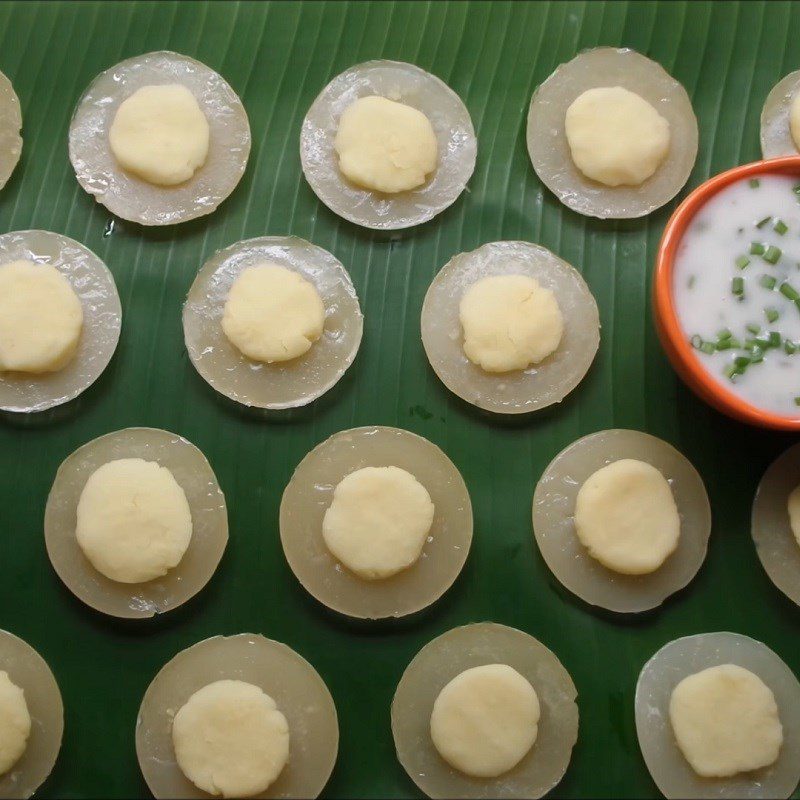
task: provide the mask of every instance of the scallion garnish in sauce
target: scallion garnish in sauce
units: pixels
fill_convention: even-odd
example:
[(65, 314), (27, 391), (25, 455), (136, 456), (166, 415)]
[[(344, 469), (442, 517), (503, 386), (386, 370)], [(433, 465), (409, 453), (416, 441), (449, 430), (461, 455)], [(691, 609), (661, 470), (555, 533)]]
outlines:
[[(727, 186), (707, 202), (697, 220), (685, 231), (675, 264), (674, 291), (679, 320), (700, 361), (712, 377), (760, 408), (797, 417), (799, 405), (795, 404), (800, 378), (800, 365), (793, 357), (800, 354), (800, 238), (800, 181), (781, 175), (763, 175)], [(761, 268), (747, 280), (754, 257), (759, 259)], [(758, 240), (747, 242), (756, 227)]]

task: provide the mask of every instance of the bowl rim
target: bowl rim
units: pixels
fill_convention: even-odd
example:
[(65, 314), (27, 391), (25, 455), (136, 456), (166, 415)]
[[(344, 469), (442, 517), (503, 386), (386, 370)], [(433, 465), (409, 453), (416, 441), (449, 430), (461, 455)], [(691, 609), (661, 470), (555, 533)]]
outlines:
[(800, 154), (771, 159), (763, 159), (734, 167), (709, 178), (692, 191), (675, 210), (667, 222), (658, 247), (653, 284), (653, 311), (657, 333), (670, 362), (687, 385), (704, 400), (730, 417), (757, 426), (779, 430), (800, 431), (800, 409), (797, 416), (783, 415), (765, 410), (748, 402), (716, 381), (696, 356), (679, 323), (673, 293), (673, 271), (677, 250), (689, 224), (709, 199), (728, 186), (745, 178), (767, 174), (795, 174), (800, 180)]

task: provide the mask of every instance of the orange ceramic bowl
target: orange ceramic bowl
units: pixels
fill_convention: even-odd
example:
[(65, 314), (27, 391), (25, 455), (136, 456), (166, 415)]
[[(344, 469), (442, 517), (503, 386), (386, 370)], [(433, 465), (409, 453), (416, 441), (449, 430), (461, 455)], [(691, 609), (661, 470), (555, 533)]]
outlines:
[(698, 358), (678, 320), (673, 293), (673, 269), (678, 246), (687, 228), (697, 213), (712, 196), (729, 185), (743, 179), (766, 174), (786, 174), (800, 177), (800, 155), (759, 161), (733, 168), (706, 181), (691, 193), (677, 208), (666, 225), (658, 250), (653, 287), (653, 304), (656, 329), (663, 347), (674, 368), (687, 385), (706, 402), (732, 418), (754, 425), (772, 429), (800, 431), (800, 412), (795, 416), (776, 414), (753, 405), (715, 381)]

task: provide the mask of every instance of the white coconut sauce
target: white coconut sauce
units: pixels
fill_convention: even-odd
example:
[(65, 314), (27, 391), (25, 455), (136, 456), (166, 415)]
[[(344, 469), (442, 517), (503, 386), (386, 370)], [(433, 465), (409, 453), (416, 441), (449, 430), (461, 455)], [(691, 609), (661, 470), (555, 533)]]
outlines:
[(713, 378), (751, 404), (776, 414), (800, 416), (800, 298), (800, 254), (800, 187), (800, 179), (791, 176), (765, 175), (734, 183), (711, 198), (691, 223), (678, 247), (673, 276), (675, 305), (682, 329), (695, 348), (694, 353)]

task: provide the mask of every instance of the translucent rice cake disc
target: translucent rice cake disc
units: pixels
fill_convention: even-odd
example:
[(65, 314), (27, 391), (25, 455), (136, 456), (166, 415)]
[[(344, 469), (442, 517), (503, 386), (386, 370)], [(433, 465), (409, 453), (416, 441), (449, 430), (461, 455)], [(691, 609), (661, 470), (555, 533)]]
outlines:
[(160, 670), (145, 693), (136, 722), (136, 751), (142, 773), (152, 794), (159, 800), (210, 797), (186, 778), (176, 762), (172, 740), (172, 721), (177, 712), (195, 692), (212, 682), (223, 679), (240, 680), (257, 686), (273, 699), (287, 720), (290, 734), (290, 753), (288, 762), (274, 783), (256, 798), (315, 798), (322, 792), (334, 767), (338, 749), (339, 733), (336, 709), (332, 697), (321, 677), (307, 661), (287, 646), (255, 634), (241, 634), (227, 637), (217, 636), (200, 642), (179, 653)]
[[(705, 800), (783, 798), (791, 796), (800, 781), (800, 685), (791, 671), (777, 655), (762, 643), (741, 634), (719, 632), (689, 636), (672, 641), (657, 652), (643, 667), (636, 686), (635, 705), (636, 728), (642, 754), (652, 777), (666, 798), (696, 798)], [(707, 668), (728, 663), (743, 667), (758, 676), (774, 694), (783, 728), (784, 741), (777, 761), (769, 767), (727, 778), (701, 778), (692, 769), (677, 745), (670, 721), (669, 706), (672, 691), (683, 678)]]
[[(669, 444), (648, 434), (631, 430), (614, 429), (591, 434), (578, 440), (559, 453), (543, 473), (534, 493), (532, 514), (535, 539), (543, 558), (552, 572), (562, 585), (587, 603), (620, 613), (635, 613), (657, 607), (669, 596), (686, 586), (696, 574), (705, 559), (711, 527), (710, 505), (701, 477), (687, 459)], [(592, 557), (580, 542), (575, 531), (574, 514), (577, 495), (584, 482), (597, 470), (619, 459), (636, 459), (656, 467), (669, 483), (682, 522), (678, 547), (656, 571), (643, 575), (626, 575), (609, 570)]]
[[(231, 194), (243, 175), (249, 156), (251, 141), (248, 117), (239, 97), (220, 75), (205, 65), (189, 57), (168, 51), (156, 51), (125, 60), (97, 76), (80, 99), (73, 115), (69, 133), (69, 155), (78, 180), (84, 189), (116, 216), (144, 225), (169, 225), (210, 214)], [(210, 142), (207, 160), (187, 182), (171, 187), (153, 185), (123, 170), (118, 164), (109, 146), (108, 134), (119, 105), (144, 85), (181, 84), (190, 90), (201, 107), (210, 127)]]
[[(574, 268), (545, 248), (528, 242), (502, 241), (486, 244), (473, 251), (456, 255), (438, 272), (426, 294), (421, 315), (422, 341), (431, 366), (445, 385), (458, 396), (477, 407), (496, 413), (517, 414), (541, 409), (560, 401), (578, 385), (590, 367), (599, 346), (599, 317), (596, 302), (584, 280)], [(478, 280), (491, 276), (521, 274), (534, 278), (541, 286), (554, 292), (564, 321), (564, 332), (557, 350), (541, 362), (525, 370), (496, 374), (486, 372), (469, 360), (463, 350), (463, 335), (459, 314), (460, 301), (465, 291)]]
[(791, 528), (788, 512), (788, 497), (800, 483), (800, 445), (795, 445), (783, 453), (766, 471), (758, 487), (753, 504), (751, 529), (758, 556), (766, 572), (775, 585), (796, 604), (800, 605), (800, 546)]
[[(577, 691), (569, 674), (554, 654), (536, 639), (520, 630), (493, 623), (477, 623), (453, 629), (436, 638), (420, 650), (403, 673), (392, 703), (391, 713), (392, 731), (399, 760), (415, 784), (430, 798), (540, 798), (555, 787), (566, 772), (578, 734)], [(493, 663), (507, 664), (526, 678), (536, 691), (541, 709), (537, 739), (530, 750), (514, 768), (494, 779), (473, 778), (454, 769), (440, 756), (431, 739), (430, 722), (434, 702), (445, 685), (465, 669)]]
[(760, 139), (763, 158), (772, 158), (798, 154), (798, 148), (791, 134), (790, 123), (790, 112), (792, 104), (800, 88), (800, 70), (788, 74), (774, 86), (767, 97), (762, 110), (760, 121)]
[[(469, 112), (460, 98), (440, 79), (414, 65), (402, 62), (376, 60), (353, 66), (336, 77), (326, 86), (310, 107), (301, 129), (300, 150), (303, 171), (309, 184), (319, 199), (335, 213), (352, 222), (369, 228), (388, 230), (407, 228), (427, 221), (451, 205), (461, 194), (474, 171), (477, 149), (477, 143)], [(421, 187), (394, 195), (377, 193), (359, 187), (347, 181), (340, 172), (334, 144), (340, 117), (344, 110), (359, 98), (373, 95), (381, 96), (416, 108), (427, 116), (437, 137), (439, 157), (437, 169)]]
[[(664, 205), (676, 195), (685, 184), (695, 163), (698, 144), (698, 126), (690, 100), (683, 86), (666, 72), (659, 64), (632, 50), (623, 48), (599, 47), (581, 53), (570, 61), (561, 65), (535, 90), (530, 106), (527, 125), (527, 145), (532, 164), (539, 177), (561, 202), (578, 213), (601, 218), (631, 218), (643, 216)], [(619, 86), (635, 93), (652, 105), (670, 125), (670, 146), (667, 156), (652, 176), (639, 186), (609, 187), (585, 177), (574, 164), (565, 132), (565, 117), (568, 108), (577, 97), (590, 88)]]
[(8, 772), (0, 776), (0, 800), (26, 798), (31, 797), (51, 773), (60, 751), (64, 726), (62, 697), (56, 681), (49, 667), (42, 657), (27, 643), (10, 633), (0, 630), (0, 671), (7, 672), (11, 681), (23, 690), (26, 704), (31, 718), (31, 730), (24, 753)]
[[(375, 619), (408, 615), (429, 606), (452, 585), (465, 563), (471, 544), (473, 528), (472, 508), (466, 485), (455, 466), (441, 450), (428, 440), (404, 430), (386, 427), (363, 427), (337, 433), (313, 449), (297, 467), (283, 495), (280, 511), (280, 535), (287, 561), (301, 584), (321, 603), (339, 613), (362, 619)], [(396, 466), (409, 472), (425, 487), (435, 507), (433, 524), (422, 554), (415, 564), (389, 578), (368, 581), (358, 577), (339, 564), (326, 547), (322, 533), (323, 516), (331, 503), (336, 485), (351, 472), (369, 466)]]
[(9, 79), (0, 71), (0, 190), (4, 187), (12, 174), (21, 156), (22, 146), (21, 130), (22, 122), (20, 103)]
[(40, 230), (27, 230), (0, 235), (0, 265), (17, 260), (28, 260), (53, 266), (67, 278), (81, 302), (83, 313), (83, 329), (76, 354), (66, 366), (57, 372), (35, 375), (26, 373), (0, 372), (0, 410), (23, 413), (44, 411), (74, 399), (93, 384), (106, 368), (117, 347), (121, 329), (122, 309), (113, 276), (101, 259), (79, 242), (59, 234)]
[[(198, 593), (212, 577), (223, 555), (228, 539), (228, 523), (225, 499), (211, 467), (199, 449), (180, 436), (162, 430), (147, 428), (129, 428), (102, 436), (77, 449), (60, 466), (47, 501), (44, 524), (45, 542), (50, 560), (56, 572), (69, 590), (89, 606), (108, 615), (125, 618), (149, 618), (176, 608)], [(189, 547), (178, 565), (162, 577), (142, 584), (129, 584), (112, 581), (94, 568), (81, 550), (76, 538), (77, 506), (87, 480), (100, 467), (110, 461), (124, 458), (138, 458), (156, 462), (170, 471), (185, 494), (191, 510), (193, 529)]]
[[(214, 254), (201, 268), (189, 292), (183, 313), (185, 342), (192, 362), (201, 376), (218, 392), (243, 405), (275, 410), (303, 406), (318, 398), (338, 382), (356, 357), (362, 337), (363, 320), (358, 299), (349, 275), (340, 262), (329, 252), (298, 237), (262, 237), (238, 242)], [(244, 269), (264, 261), (271, 261), (300, 274), (315, 286), (325, 305), (326, 315), (323, 336), (302, 356), (287, 362), (268, 364), (257, 363), (247, 358), (228, 340), (221, 325), (225, 304), (232, 284)]]

